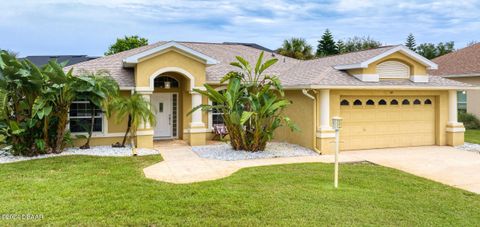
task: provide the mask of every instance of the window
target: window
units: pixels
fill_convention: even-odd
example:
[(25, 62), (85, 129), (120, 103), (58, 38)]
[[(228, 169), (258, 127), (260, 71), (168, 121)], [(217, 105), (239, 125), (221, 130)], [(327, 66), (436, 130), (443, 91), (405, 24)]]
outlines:
[(462, 110), (466, 111), (467, 103), (467, 96), (465, 91), (457, 91), (457, 100), (458, 106), (456, 107), (460, 110)]
[(415, 105), (420, 105), (421, 103), (422, 102), (418, 99), (415, 99), (413, 103)]
[(373, 100), (369, 99), (366, 103), (366, 105), (374, 105), (375, 104)]
[(361, 101), (357, 99), (357, 100), (354, 101), (353, 105), (357, 106), (362, 105), (362, 102)]
[(340, 105), (343, 106), (348, 106), (349, 104), (349, 102), (348, 101), (344, 99), (344, 100), (341, 101)]
[(410, 104), (409, 100), (405, 99), (402, 101), (402, 105), (409, 105)]
[(424, 102), (424, 104), (428, 105), (432, 104), (432, 101), (430, 99), (426, 99)]
[[(212, 110), (212, 126), (218, 124), (224, 124), (223, 113), (218, 111), (219, 110), (213, 109)], [(214, 106), (219, 105), (215, 102), (212, 102), (213, 107)]]
[(394, 100), (391, 100), (390, 105), (398, 105), (398, 101), (396, 99), (392, 99)]
[(91, 112), (94, 107), (94, 119), (93, 132), (103, 132), (103, 114), (101, 109), (92, 104), (88, 101), (84, 100), (77, 100), (72, 103), (70, 107), (69, 116), (69, 128), (71, 132), (76, 133), (88, 132), (91, 122)]
[(378, 104), (381, 105), (385, 105), (388, 103), (383, 99), (381, 99)]
[(165, 88), (166, 86), (166, 85), (170, 84), (170, 88), (178, 88), (179, 86), (179, 82), (175, 79), (171, 77), (167, 76), (159, 76), (154, 79), (154, 87), (159, 88)]

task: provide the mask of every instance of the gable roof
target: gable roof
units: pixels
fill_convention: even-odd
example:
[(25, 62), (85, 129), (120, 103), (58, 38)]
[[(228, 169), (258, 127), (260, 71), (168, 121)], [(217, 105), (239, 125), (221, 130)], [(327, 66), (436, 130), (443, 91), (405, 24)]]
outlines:
[(55, 60), (60, 63), (65, 62), (67, 62), (66, 66), (67, 66), (94, 59), (99, 58), (97, 57), (93, 57), (85, 55), (45, 55), (41, 56), (27, 56), (19, 59), (26, 59), (33, 63), (34, 64), (39, 67), (46, 65), (50, 61)]
[(160, 53), (169, 49), (172, 48), (179, 50), (183, 52), (191, 55), (204, 61), (208, 65), (218, 64), (217, 63), (218, 61), (209, 56), (208, 56), (188, 47), (184, 45), (181, 45), (173, 41), (171, 41), (161, 45), (142, 52), (136, 54), (123, 59), (123, 63), (124, 67), (132, 67), (137, 64), (140, 60), (141, 59), (155, 54)]
[(438, 70), (428, 72), (432, 75), (451, 77), (479, 76), (480, 76), (480, 43), (478, 43), (464, 48), (439, 57), (432, 60), (434, 62), (438, 64), (439, 66)]
[(396, 46), (388, 46), (381, 48), (374, 49), (377, 51), (361, 51), (352, 53), (352, 55), (360, 55), (361, 58), (363, 54), (363, 59), (357, 59), (356, 58), (357, 62), (352, 64), (345, 64), (337, 65), (333, 68), (340, 70), (352, 69), (359, 68), (367, 68), (369, 64), (370, 64), (385, 57), (394, 53), (398, 52), (402, 53), (427, 67), (429, 69), (437, 69), (437, 64), (436, 64), (406, 47), (402, 45), (398, 45)]
[[(279, 58), (278, 62), (268, 69), (264, 73), (278, 76), (286, 88), (344, 87), (363, 87), (372, 88), (377, 87), (392, 88), (397, 87), (417, 89), (422, 88), (429, 89), (437, 87), (470, 87), (471, 85), (442, 78), (435, 78), (426, 83), (415, 83), (409, 80), (382, 81), (373, 83), (360, 81), (337, 67), (343, 66), (354, 65), (362, 66), (376, 60), (380, 56), (385, 56), (398, 51), (404, 52), (425, 62), (425, 60), (409, 52), (402, 46), (386, 46), (373, 49), (326, 57), (305, 61), (295, 59), (270, 52), (264, 54), (264, 59)], [(113, 78), (118, 81), (120, 87), (134, 87), (134, 70), (124, 65), (126, 61), (127, 66), (136, 62), (143, 57), (172, 47), (184, 50), (212, 64), (207, 64), (206, 71), (207, 83), (218, 83), (225, 74), (238, 69), (230, 65), (230, 62), (236, 61), (235, 56), (241, 56), (251, 63), (256, 61), (262, 50), (248, 45), (225, 43), (179, 42), (160, 42), (122, 52), (71, 66), (66, 69), (74, 67), (74, 73), (80, 70), (88, 70), (92, 71), (101, 69), (108, 70)], [(425, 64), (433, 69), (436, 65), (426, 60)]]

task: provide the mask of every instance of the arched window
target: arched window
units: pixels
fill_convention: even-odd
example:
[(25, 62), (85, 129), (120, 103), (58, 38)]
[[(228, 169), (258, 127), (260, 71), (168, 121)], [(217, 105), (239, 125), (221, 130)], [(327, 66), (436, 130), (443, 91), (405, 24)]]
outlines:
[(432, 101), (430, 99), (426, 99), (424, 102), (424, 104), (428, 105), (432, 104)]
[(415, 105), (420, 105), (421, 103), (422, 102), (418, 99), (415, 99), (413, 103)]
[(394, 100), (391, 100), (390, 105), (398, 105), (398, 101), (396, 99), (392, 99)]
[(366, 103), (366, 105), (374, 105), (375, 103), (373, 100), (369, 99)]
[(349, 105), (349, 101), (348, 101), (344, 99), (344, 100), (341, 101), (340, 105), (343, 106), (348, 106)]
[(380, 105), (385, 105), (388, 103), (383, 99), (382, 99), (377, 103)]
[(408, 99), (404, 99), (402, 102), (402, 105), (409, 105), (410, 103)]
[(174, 78), (167, 76), (159, 76), (154, 79), (154, 87), (159, 88), (178, 88), (179, 86), (179, 82)]
[(353, 105), (357, 106), (362, 105), (362, 101), (361, 101), (357, 99), (357, 100), (354, 101)]

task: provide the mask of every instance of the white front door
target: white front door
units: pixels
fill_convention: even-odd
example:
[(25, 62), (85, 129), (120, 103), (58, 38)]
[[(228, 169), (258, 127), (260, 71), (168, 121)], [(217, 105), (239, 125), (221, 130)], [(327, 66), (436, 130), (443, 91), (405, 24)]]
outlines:
[(173, 115), (173, 109), (172, 100), (175, 96), (171, 93), (154, 93), (151, 97), (151, 101), (152, 105), (155, 109), (157, 123), (154, 129), (154, 137), (159, 139), (164, 138), (170, 138), (174, 137), (173, 132), (173, 121), (172, 123)]

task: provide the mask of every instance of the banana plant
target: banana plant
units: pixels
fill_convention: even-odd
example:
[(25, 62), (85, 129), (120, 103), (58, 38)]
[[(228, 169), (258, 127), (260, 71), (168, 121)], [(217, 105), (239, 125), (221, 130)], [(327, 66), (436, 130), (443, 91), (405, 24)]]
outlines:
[(295, 131), (299, 129), (288, 117), (284, 115), (283, 111), (291, 102), (285, 98), (282, 86), (278, 77), (270, 75), (265, 75), (264, 72), (279, 60), (273, 58), (263, 62), (263, 51), (257, 61), (254, 68), (243, 58), (239, 56), (236, 57), (237, 61), (230, 64), (240, 70), (227, 73), (222, 79), (221, 83), (229, 82), (224, 92), (217, 91), (212, 87), (207, 84), (204, 85), (205, 90), (195, 89), (193, 90), (211, 99), (217, 105), (204, 104), (194, 107), (189, 114), (200, 109), (204, 111), (210, 111), (215, 110), (223, 113), (223, 118), (229, 133), (230, 143), (235, 150), (258, 151), (262, 151), (265, 149), (267, 142), (273, 139), (275, 130), (282, 126), (286, 126)]

